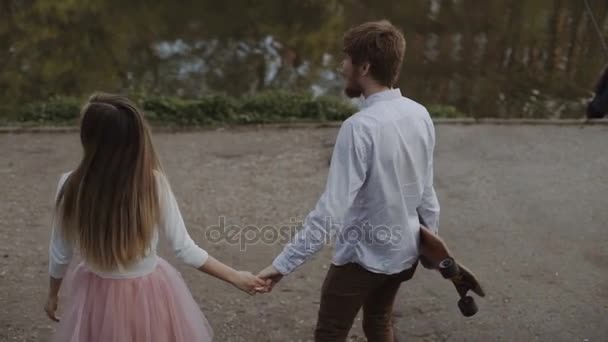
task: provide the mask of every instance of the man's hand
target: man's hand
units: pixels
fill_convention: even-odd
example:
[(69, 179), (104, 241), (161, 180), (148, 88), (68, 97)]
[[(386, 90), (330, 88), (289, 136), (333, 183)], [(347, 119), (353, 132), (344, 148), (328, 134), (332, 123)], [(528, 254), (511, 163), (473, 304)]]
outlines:
[(266, 286), (267, 292), (271, 292), (273, 288), (283, 277), (283, 276), (273, 265), (269, 265), (268, 267), (259, 272), (257, 276), (262, 279), (266, 280)]

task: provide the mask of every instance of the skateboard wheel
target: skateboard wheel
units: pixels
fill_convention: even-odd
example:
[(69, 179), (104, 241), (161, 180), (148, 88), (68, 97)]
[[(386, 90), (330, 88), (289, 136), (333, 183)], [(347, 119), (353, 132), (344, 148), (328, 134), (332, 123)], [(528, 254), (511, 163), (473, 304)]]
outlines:
[(453, 258), (446, 258), (439, 263), (439, 270), (441, 274), (444, 278), (449, 279), (454, 277), (459, 274), (459, 270), (458, 266)]
[(466, 296), (461, 298), (458, 302), (458, 306), (462, 314), (466, 317), (470, 317), (474, 315), (478, 312), (478, 307), (474, 299), (470, 296)]

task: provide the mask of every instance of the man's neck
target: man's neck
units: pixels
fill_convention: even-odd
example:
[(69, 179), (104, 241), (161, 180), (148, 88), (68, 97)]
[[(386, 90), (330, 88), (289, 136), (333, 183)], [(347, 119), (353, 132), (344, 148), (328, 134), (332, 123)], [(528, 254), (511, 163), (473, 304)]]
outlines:
[(380, 92), (390, 90), (391, 88), (385, 86), (379, 85), (374, 84), (369, 86), (364, 89), (363, 96), (366, 98), (368, 98), (373, 95)]

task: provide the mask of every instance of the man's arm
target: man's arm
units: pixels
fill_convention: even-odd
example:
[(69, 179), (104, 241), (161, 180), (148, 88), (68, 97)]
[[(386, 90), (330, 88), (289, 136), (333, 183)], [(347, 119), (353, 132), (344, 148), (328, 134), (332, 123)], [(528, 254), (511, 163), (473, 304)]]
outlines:
[(434, 133), (434, 129), (430, 132), (432, 132), (429, 160), (427, 168), (427, 175), (422, 197), (421, 203), (417, 210), (422, 223), (436, 234), (438, 233), (439, 223), (440, 208), (437, 196), (434, 187), (434, 168), (433, 157), (435, 140)]
[(338, 134), (332, 157), (326, 188), (313, 211), (307, 216), (301, 229), (292, 240), (276, 258), (272, 265), (282, 275), (288, 274), (307, 261), (322, 248), (329, 237), (332, 228), (338, 229), (342, 227), (345, 214), (352, 204), (358, 192), (365, 180), (367, 169), (367, 149), (362, 139), (361, 133), (353, 123), (347, 120), (342, 126)]

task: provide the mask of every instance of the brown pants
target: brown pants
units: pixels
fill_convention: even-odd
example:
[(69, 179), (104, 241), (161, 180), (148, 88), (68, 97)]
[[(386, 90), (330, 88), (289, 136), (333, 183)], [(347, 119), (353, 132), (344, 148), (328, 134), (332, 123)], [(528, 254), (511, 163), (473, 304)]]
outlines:
[(340, 342), (346, 340), (348, 333), (359, 310), (363, 306), (363, 329), (369, 342), (394, 342), (394, 336), (392, 322), (393, 304), (401, 283), (412, 278), (417, 265), (396, 275), (387, 275), (373, 273), (354, 263), (340, 266), (331, 265), (326, 277), (322, 288), (321, 301), (315, 335), (315, 342)]

